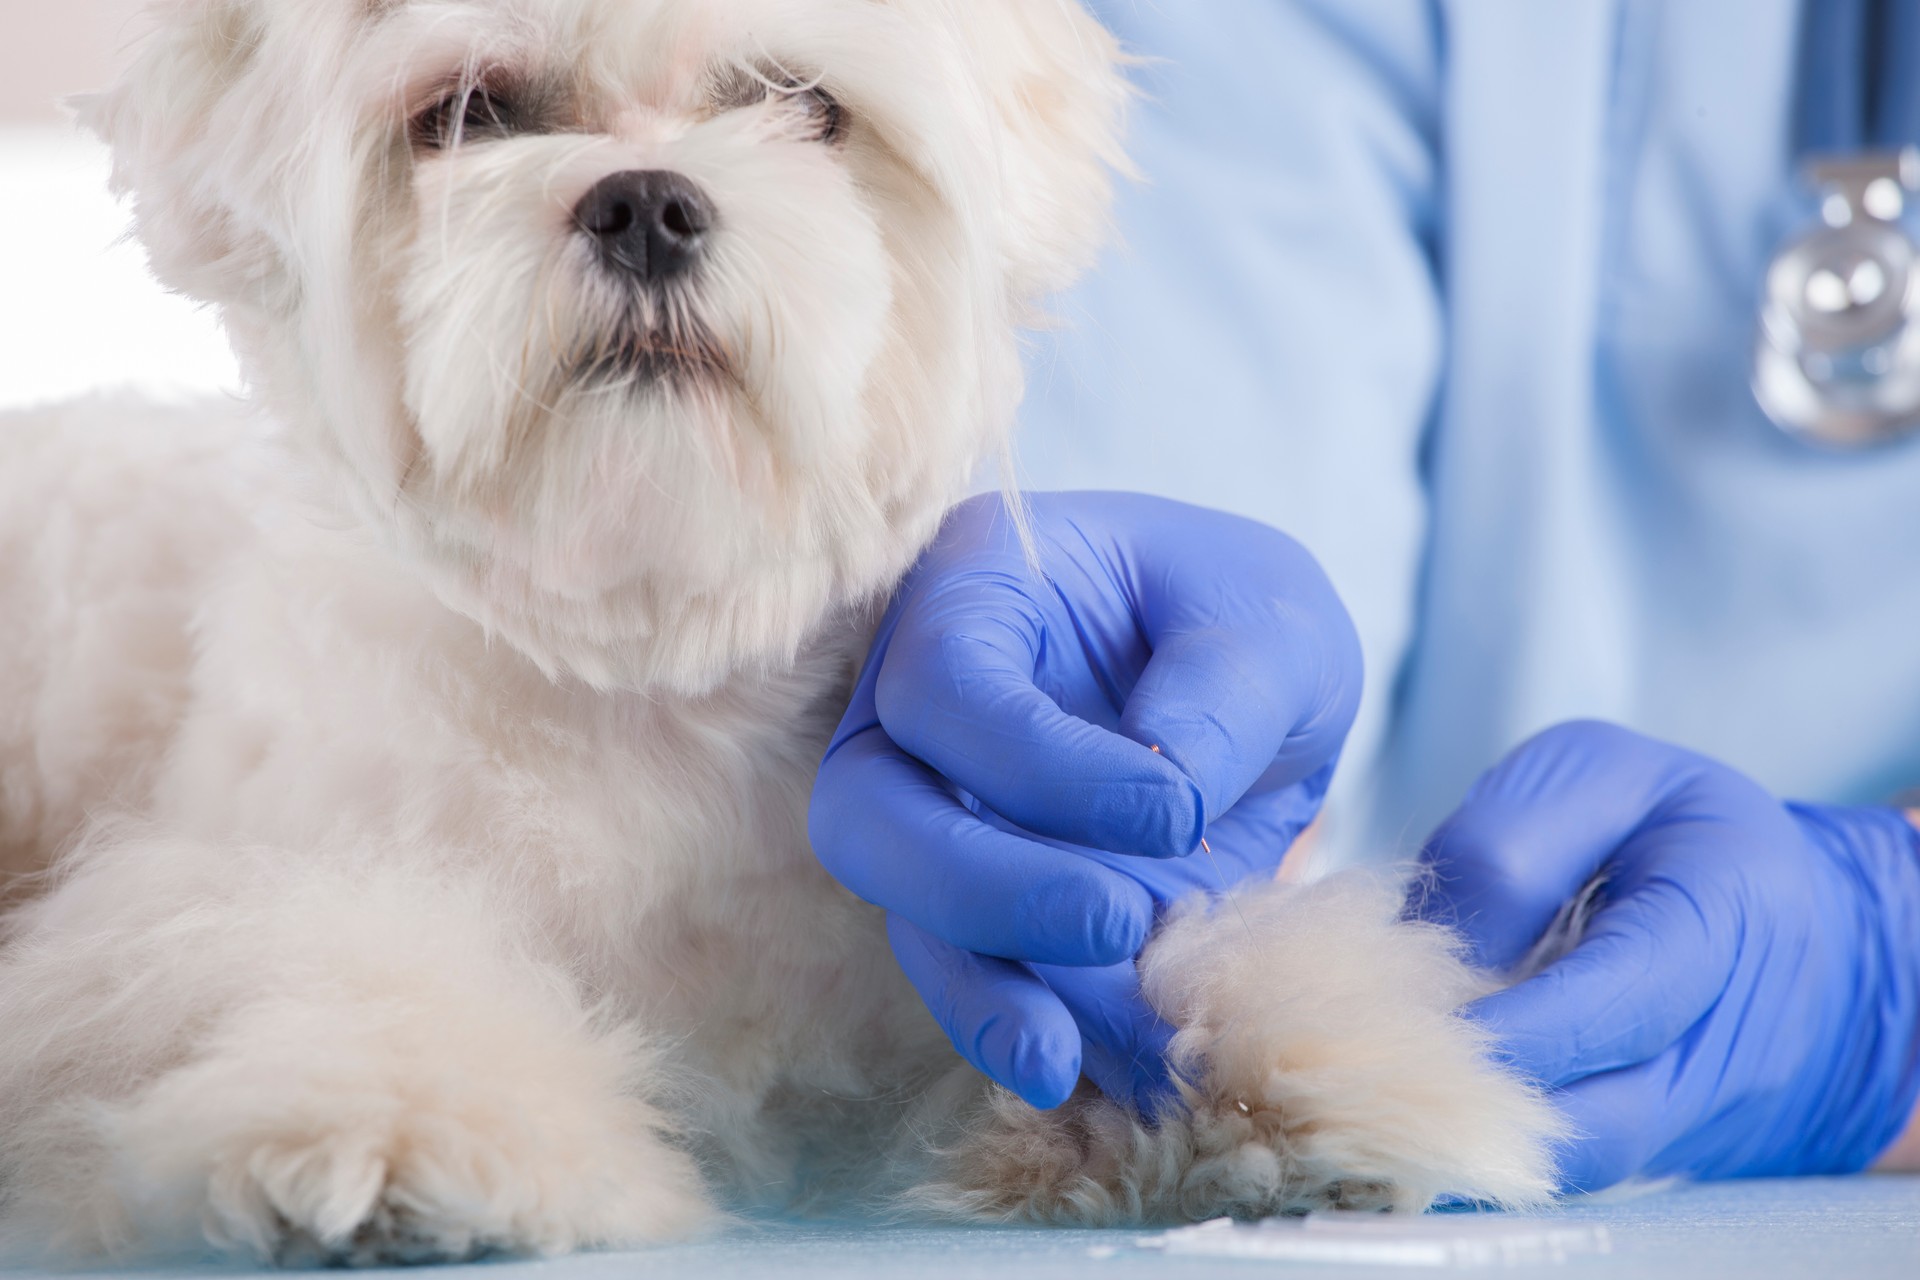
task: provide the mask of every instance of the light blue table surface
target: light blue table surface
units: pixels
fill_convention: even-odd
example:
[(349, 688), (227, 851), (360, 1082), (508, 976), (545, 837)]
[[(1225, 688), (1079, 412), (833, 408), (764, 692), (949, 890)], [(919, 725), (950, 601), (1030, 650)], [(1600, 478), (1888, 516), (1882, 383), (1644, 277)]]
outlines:
[[(504, 1261), (427, 1273), (474, 1280), (745, 1280), (760, 1277), (831, 1277), (849, 1280), (1020, 1280), (1155, 1277), (1338, 1277), (1345, 1280), (1471, 1271), (1508, 1277), (1574, 1276), (1701, 1280), (1717, 1277), (1819, 1277), (1835, 1280), (1920, 1280), (1920, 1177), (1863, 1177), (1851, 1179), (1780, 1181), (1677, 1187), (1620, 1201), (1569, 1205), (1556, 1216), (1567, 1222), (1605, 1226), (1612, 1252), (1549, 1265), (1444, 1269), (1313, 1264), (1165, 1256), (1133, 1247), (1144, 1233), (985, 1228), (963, 1229), (861, 1224), (783, 1223), (739, 1227), (713, 1240), (649, 1251), (538, 1261)], [(175, 1268), (161, 1270), (59, 1272), (67, 1278), (136, 1275), (146, 1278), (250, 1274), (242, 1268)], [(52, 1277), (51, 1272), (12, 1272), (20, 1277)]]

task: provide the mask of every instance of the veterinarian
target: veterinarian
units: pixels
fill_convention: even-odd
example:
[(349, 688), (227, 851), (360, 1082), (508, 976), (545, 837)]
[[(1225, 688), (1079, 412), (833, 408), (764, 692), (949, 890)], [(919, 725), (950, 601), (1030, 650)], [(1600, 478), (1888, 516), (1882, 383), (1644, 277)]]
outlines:
[(1205, 9), (1116, 1), (1095, 7), (1147, 64), (1132, 148), (1147, 181), (1122, 193), (1122, 249), (1072, 298), (1036, 361), (1020, 455), (1033, 488), (1140, 490), (1200, 504), (1085, 493), (1036, 498), (1032, 523), (1050, 581), (1035, 580), (998, 502), (980, 499), (958, 513), (890, 612), (816, 792), (813, 829), (820, 856), (853, 890), (889, 908), (898, 959), (968, 1059), (1039, 1106), (1059, 1104), (1081, 1079), (1144, 1101), (1165, 1087), (1164, 1028), (1141, 1006), (1132, 964), (1158, 909), (1183, 893), (1270, 872), (1328, 796), (1320, 856), (1396, 855), (1420, 832), (1435, 886), (1423, 910), (1460, 926), (1483, 964), (1513, 967), (1591, 884), (1600, 886), (1582, 944), (1543, 973), (1474, 1007), (1518, 1065), (1551, 1085), (1579, 1134), (1562, 1155), (1566, 1186), (1597, 1189), (1633, 1175), (1748, 1176), (1919, 1166), (1920, 1000), (1920, 838), (1895, 799), (1920, 779), (1920, 278), (1910, 278), (1920, 146), (1920, 0), (1223, 0)]

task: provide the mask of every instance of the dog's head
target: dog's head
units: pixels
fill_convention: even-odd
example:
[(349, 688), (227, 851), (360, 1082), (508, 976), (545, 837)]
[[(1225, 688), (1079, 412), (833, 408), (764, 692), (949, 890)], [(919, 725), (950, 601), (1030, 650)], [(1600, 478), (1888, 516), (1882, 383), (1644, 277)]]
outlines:
[(124, 81), (86, 109), (109, 143), (157, 273), (170, 285), (220, 306), (250, 378), (348, 503), (447, 599), (544, 665), (601, 684), (702, 689), (741, 666), (779, 664), (826, 613), (889, 586), (1005, 431), (1020, 388), (1013, 334), (1030, 303), (1071, 279), (1099, 240), (1124, 93), (1112, 40), (1071, 0), (170, 0)]

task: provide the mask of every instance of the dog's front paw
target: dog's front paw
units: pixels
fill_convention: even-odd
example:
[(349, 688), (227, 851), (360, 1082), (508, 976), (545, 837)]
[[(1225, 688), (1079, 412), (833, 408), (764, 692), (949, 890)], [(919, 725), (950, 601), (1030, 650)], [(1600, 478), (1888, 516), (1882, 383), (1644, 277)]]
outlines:
[(663, 1135), (662, 1117), (634, 1092), (635, 1051), (617, 1036), (550, 1036), (551, 1028), (527, 1027), (521, 1043), (495, 1042), (490, 1053), (467, 1055), (477, 1044), (459, 1028), (339, 1023), (337, 1039), (311, 1035), (316, 1015), (309, 1010), (291, 1019), (257, 1019), (228, 1030), (212, 1053), (161, 1078), (136, 1101), (110, 1115), (103, 1135), (118, 1161), (120, 1193), (141, 1238), (183, 1237), (195, 1231), (219, 1248), (277, 1263), (371, 1265), (465, 1260), (497, 1252), (551, 1254), (583, 1247), (642, 1244), (686, 1236), (711, 1217), (693, 1161)]
[(1000, 1092), (949, 1156), (942, 1183), (921, 1193), (923, 1202), (968, 1216), (1102, 1225), (1298, 1213), (1328, 1208), (1420, 1210), (1447, 1193), (1514, 1207), (1539, 1203), (1555, 1190), (1551, 1149), (1565, 1125), (1537, 1088), (1495, 1065), (1486, 1033), (1459, 1015), (1460, 1006), (1489, 987), (1458, 958), (1456, 939), (1445, 930), (1402, 920), (1403, 894), (1393, 880), (1351, 873), (1306, 886), (1275, 884), (1241, 892), (1233, 909), (1188, 906), (1176, 912), (1141, 961), (1143, 990), (1176, 1032), (1170, 1057), (1184, 1085), (1151, 1124), (1086, 1088), (1057, 1113), (1037, 1113)]
[(590, 1139), (539, 1133), (535, 1113), (515, 1117), (436, 1114), (427, 1109), (390, 1123), (341, 1121), (332, 1127), (304, 1126), (235, 1143), (217, 1155), (209, 1172), (202, 1222), (207, 1239), (220, 1247), (284, 1265), (379, 1265), (471, 1260), (495, 1252), (553, 1254), (593, 1245), (639, 1244), (682, 1235), (703, 1216), (694, 1173), (681, 1154), (663, 1148), (649, 1134), (628, 1130), (625, 1144), (612, 1136), (625, 1125), (608, 1116), (608, 1133)]
[(1194, 1095), (1149, 1123), (1085, 1085), (1066, 1105), (1052, 1112), (1037, 1112), (1010, 1093), (998, 1089), (963, 1140), (945, 1153), (944, 1181), (916, 1192), (915, 1200), (939, 1213), (966, 1218), (1100, 1227), (1202, 1220), (1223, 1216), (1254, 1218), (1324, 1209), (1370, 1210), (1422, 1208), (1418, 1195), (1384, 1177), (1353, 1172), (1334, 1176), (1304, 1155), (1296, 1138), (1283, 1132), (1279, 1115), (1230, 1107), (1222, 1112)]

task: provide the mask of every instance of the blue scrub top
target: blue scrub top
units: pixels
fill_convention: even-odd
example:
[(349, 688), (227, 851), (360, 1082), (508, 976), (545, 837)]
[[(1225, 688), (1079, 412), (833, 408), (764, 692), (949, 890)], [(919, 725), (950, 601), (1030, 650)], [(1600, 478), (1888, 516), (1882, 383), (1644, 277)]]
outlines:
[(1764, 420), (1747, 385), (1758, 296), (1770, 254), (1814, 216), (1791, 155), (1800, 0), (1109, 0), (1094, 6), (1145, 65), (1132, 149), (1147, 182), (1120, 193), (1118, 249), (1058, 310), (1063, 328), (1037, 336), (1019, 454), (1025, 485), (1150, 490), (1251, 515), (1286, 529), (1319, 553), (1358, 620), (1371, 686), (1330, 813), (1337, 845), (1385, 856), (1408, 853), (1486, 766), (1534, 731), (1570, 717), (1604, 717), (1728, 760), (1784, 795), (1838, 802), (1878, 802), (1920, 781), (1920, 441), (1844, 457), (1787, 439)]

